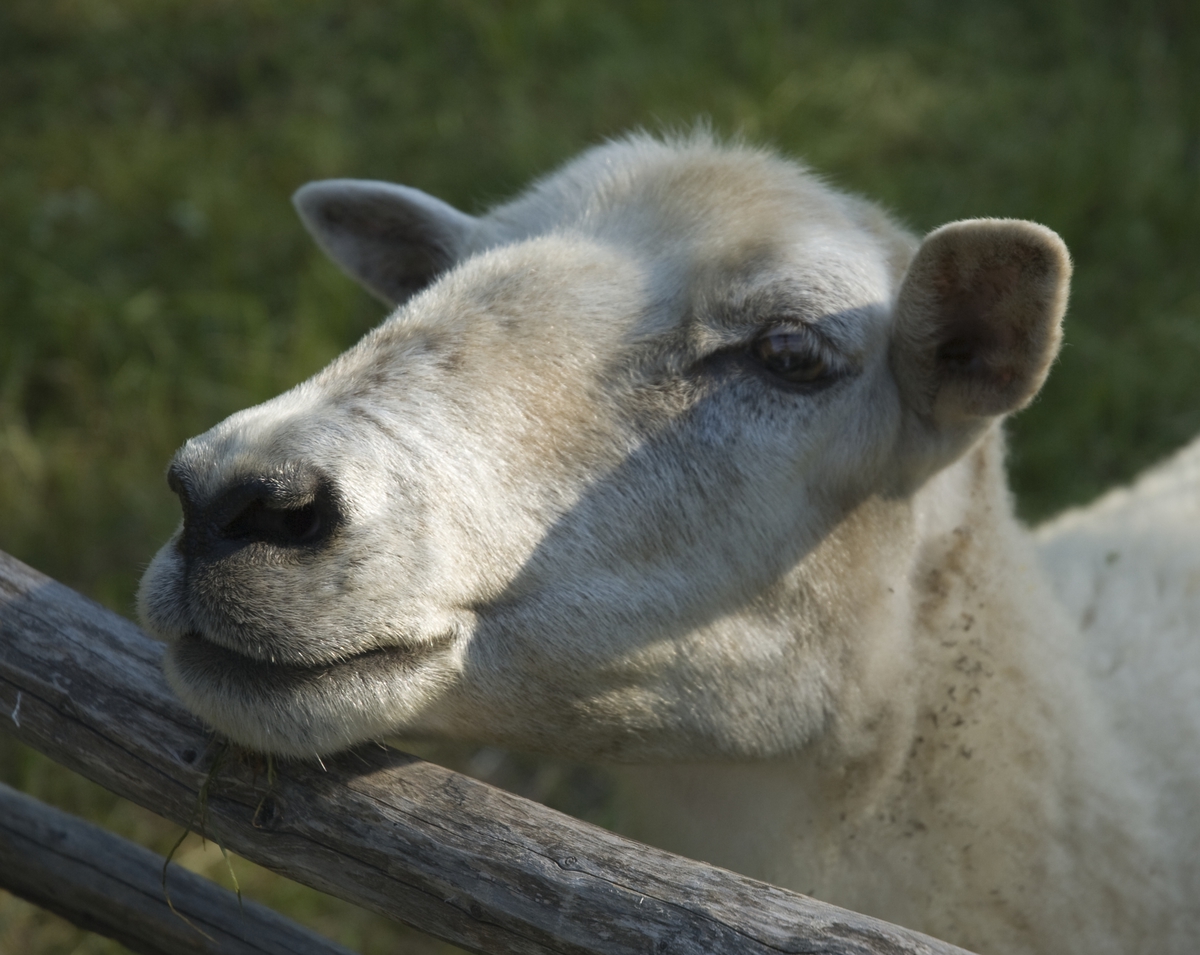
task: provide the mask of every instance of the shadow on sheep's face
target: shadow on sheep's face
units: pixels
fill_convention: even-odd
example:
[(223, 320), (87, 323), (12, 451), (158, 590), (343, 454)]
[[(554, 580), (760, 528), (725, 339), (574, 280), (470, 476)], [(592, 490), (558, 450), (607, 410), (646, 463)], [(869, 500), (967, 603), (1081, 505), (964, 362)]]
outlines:
[[(978, 378), (996, 347), (970, 323), (969, 307), (923, 319), (948, 279), (944, 267), (893, 306), (907, 241), (857, 202), (834, 194), (791, 166), (752, 152), (634, 141), (593, 152), (517, 201), (478, 221), (404, 188), (338, 181), (302, 189), (296, 202), (325, 250), (399, 311), (321, 373), (281, 397), (234, 415), (181, 448), (168, 472), (185, 520), (145, 573), (138, 603), (147, 626), (168, 642), (167, 676), (190, 708), (240, 743), (279, 754), (319, 754), (393, 732), (437, 735), (597, 757), (632, 758), (764, 755), (795, 750), (825, 725), (849, 652), (885, 630), (910, 534), (907, 493), (929, 473), (959, 455), (997, 411), (963, 415), (938, 405), (943, 377)], [(999, 377), (1030, 376), (1010, 361)]]

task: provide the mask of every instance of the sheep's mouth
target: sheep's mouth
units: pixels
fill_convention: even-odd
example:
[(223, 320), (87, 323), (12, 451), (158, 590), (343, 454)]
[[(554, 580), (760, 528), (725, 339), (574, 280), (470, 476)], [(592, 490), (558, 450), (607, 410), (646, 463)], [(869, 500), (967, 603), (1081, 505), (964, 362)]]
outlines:
[(409, 672), (436, 647), (397, 647), (375, 648), (314, 664), (269, 661), (247, 655), (211, 641), (198, 632), (189, 632), (171, 643), (167, 649), (168, 673), (192, 692), (224, 697), (232, 694), (245, 699), (268, 700), (294, 697), (318, 689), (323, 693), (339, 685), (362, 684), (401, 672)]
[(219, 645), (199, 635), (186, 634), (168, 646), (163, 665), (166, 678), (186, 707), (215, 729), (246, 748), (283, 756), (310, 756), (316, 753), (331, 753), (389, 733), (413, 715), (429, 685), (434, 684), (447, 646), (441, 642), (413, 647), (377, 648), (316, 665), (263, 661)]
[(234, 666), (246, 663), (302, 671), (334, 667), (358, 657), (393, 649), (405, 653), (419, 652), (414, 648), (387, 648), (371, 647), (364, 649), (347, 651), (298, 646), (297, 641), (287, 639), (284, 633), (262, 636), (245, 646), (230, 646), (228, 641), (209, 635), (198, 629), (193, 629), (168, 642), (189, 646), (192, 653), (213, 653)]

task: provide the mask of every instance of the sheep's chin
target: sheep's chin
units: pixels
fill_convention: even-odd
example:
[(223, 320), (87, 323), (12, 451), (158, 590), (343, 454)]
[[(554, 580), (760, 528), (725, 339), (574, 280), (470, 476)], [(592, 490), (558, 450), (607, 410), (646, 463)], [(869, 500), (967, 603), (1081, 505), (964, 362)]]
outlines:
[(389, 733), (397, 723), (396, 691), (419, 681), (419, 672), (437, 647), (374, 649), (333, 662), (311, 666), (271, 663), (246, 656), (190, 633), (169, 644), (163, 666), (169, 683), (189, 709), (238, 744), (273, 755), (307, 757), (335, 752)]

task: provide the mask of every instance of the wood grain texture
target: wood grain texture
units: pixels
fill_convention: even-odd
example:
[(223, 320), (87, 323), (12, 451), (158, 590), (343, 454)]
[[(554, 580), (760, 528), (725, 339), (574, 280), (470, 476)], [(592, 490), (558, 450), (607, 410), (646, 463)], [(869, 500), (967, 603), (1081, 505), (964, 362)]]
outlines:
[[(285, 763), (269, 787), (263, 764), (254, 759), (229, 759), (213, 777), (202, 831), (210, 838), (265, 867), (470, 949), (494, 955), (580, 955), (584, 953), (678, 955), (821, 953), (832, 955), (950, 955), (963, 950), (911, 931), (645, 846), (396, 750), (368, 745), (317, 764)], [(9, 557), (0, 553), (0, 725), (62, 764), (181, 825), (189, 824), (216, 751), (204, 726), (177, 702), (159, 671), (162, 647), (129, 622)]]
[(237, 896), (206, 879), (177, 866), (170, 867), (168, 883), (175, 912), (167, 903), (162, 888), (163, 857), (0, 784), (0, 887), (65, 918), (80, 927), (112, 938), (141, 955), (350, 955), (349, 951), (261, 906), (245, 899), (240, 905)]

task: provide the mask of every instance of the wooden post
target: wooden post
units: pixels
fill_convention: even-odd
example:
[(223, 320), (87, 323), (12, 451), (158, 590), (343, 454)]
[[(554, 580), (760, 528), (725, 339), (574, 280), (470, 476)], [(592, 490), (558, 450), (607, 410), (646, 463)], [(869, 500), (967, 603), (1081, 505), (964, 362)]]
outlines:
[(161, 887), (164, 857), (0, 784), (0, 887), (87, 929), (117, 940), (140, 955), (351, 955), (350, 951), (249, 900), (239, 901), (234, 894), (179, 866), (169, 867), (170, 906)]
[[(493, 955), (644, 955), (778, 955), (785, 952), (848, 955), (961, 955), (963, 950), (911, 931), (642, 845), (401, 752), (368, 745), (318, 763), (283, 763), (270, 788), (262, 760), (227, 760), (210, 783), (203, 831), (222, 845), (270, 869), (470, 949)], [(162, 647), (128, 621), (0, 553), (0, 724), (56, 761), (183, 826), (194, 820), (198, 796), (214, 757), (207, 730), (174, 699), (159, 670)]]

